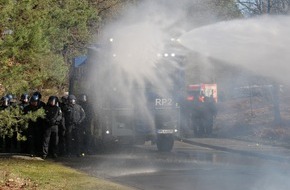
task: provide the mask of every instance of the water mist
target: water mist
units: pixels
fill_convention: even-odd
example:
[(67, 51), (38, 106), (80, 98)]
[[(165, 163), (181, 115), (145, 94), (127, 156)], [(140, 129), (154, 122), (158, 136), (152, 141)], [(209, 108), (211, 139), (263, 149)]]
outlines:
[(289, 74), (290, 68), (289, 62), (290, 60), (289, 48), (290, 39), (289, 35), (290, 31), (290, 16), (263, 16), (250, 19), (227, 21), (214, 24), (194, 29), (180, 37), (182, 44), (194, 51), (206, 56), (218, 59), (231, 65), (241, 66), (259, 75), (275, 78), (277, 80), (289, 84), (290, 80)]
[[(111, 43), (110, 59), (103, 60), (103, 57), (98, 57), (93, 61), (97, 64), (104, 62), (111, 66), (100, 71), (98, 76), (93, 76), (92, 80), (103, 86), (96, 90), (108, 95), (115, 93), (115, 99), (122, 99), (124, 104), (130, 104), (134, 103), (137, 107), (142, 108), (141, 114), (151, 120), (152, 126), (154, 126), (153, 117), (147, 106), (146, 92), (147, 84), (153, 85), (154, 89), (158, 89), (160, 95), (167, 94), (170, 89), (170, 84), (172, 83), (171, 68), (179, 68), (178, 62), (174, 61), (166, 61), (164, 54), (170, 55), (177, 52), (168, 52), (167, 46), (168, 42), (176, 40), (179, 37), (181, 45), (205, 57), (214, 58), (231, 65), (241, 66), (256, 73), (256, 74), (274, 78), (289, 84), (290, 80), (288, 72), (290, 69), (289, 61), (290, 61), (289, 47), (290, 41), (290, 17), (284, 16), (267, 16), (250, 19), (227, 21), (209, 25), (197, 28), (193, 26), (193, 30), (185, 33), (182, 27), (187, 22), (183, 12), (184, 6), (180, 6), (180, 1), (172, 0), (170, 5), (165, 0), (160, 4), (151, 3), (132, 8), (115, 22), (106, 27), (101, 38), (103, 44)], [(113, 78), (114, 84), (106, 86), (106, 81)], [(180, 36), (175, 36), (172, 40), (172, 34), (183, 34)], [(194, 1), (188, 0), (193, 4), (204, 1)], [(177, 49), (178, 52), (184, 53), (181, 49)], [(184, 18), (184, 24), (179, 22)], [(111, 70), (115, 70), (112, 75)], [(200, 60), (206, 60), (206, 58)]]

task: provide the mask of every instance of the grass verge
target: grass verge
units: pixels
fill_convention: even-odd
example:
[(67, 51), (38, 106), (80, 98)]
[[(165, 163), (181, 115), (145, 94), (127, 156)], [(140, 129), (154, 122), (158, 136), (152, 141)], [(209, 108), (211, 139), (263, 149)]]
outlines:
[(130, 188), (117, 184), (90, 176), (86, 174), (64, 166), (58, 163), (55, 163), (51, 161), (45, 161), (38, 159), (27, 159), (11, 157), (7, 158), (0, 157), (0, 190), (22, 189), (45, 190), (77, 190), (81, 189), (90, 190), (96, 189), (101, 190), (130, 190)]

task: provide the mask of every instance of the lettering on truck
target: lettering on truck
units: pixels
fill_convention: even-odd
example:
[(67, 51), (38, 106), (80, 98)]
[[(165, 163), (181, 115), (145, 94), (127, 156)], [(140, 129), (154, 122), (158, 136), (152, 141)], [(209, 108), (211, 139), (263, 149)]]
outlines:
[(170, 98), (156, 98), (155, 101), (155, 106), (172, 106), (173, 102), (174, 101)]

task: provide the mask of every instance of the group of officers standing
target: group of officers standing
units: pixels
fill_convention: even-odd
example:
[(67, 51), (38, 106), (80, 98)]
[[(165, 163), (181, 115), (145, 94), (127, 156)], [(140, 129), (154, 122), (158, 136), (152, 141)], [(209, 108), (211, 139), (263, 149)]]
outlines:
[(7, 152), (17, 151), (28, 154), (32, 156), (40, 156), (45, 160), (49, 155), (55, 159), (58, 155), (69, 156), (75, 155), (82, 156), (89, 151), (90, 145), (90, 135), (89, 131), (90, 125), (89, 126), (90, 111), (87, 102), (87, 97), (84, 93), (79, 97), (78, 102), (76, 97), (73, 95), (62, 96), (60, 100), (57, 96), (50, 96), (46, 104), (41, 100), (42, 96), (39, 91), (33, 93), (31, 97), (27, 94), (22, 94), (18, 105), (16, 100), (10, 95), (3, 96), (1, 100), (0, 110), (8, 109), (13, 106), (18, 106), (22, 110), (23, 114), (27, 114), (30, 112), (34, 112), (40, 109), (44, 109), (45, 114), (44, 118), (38, 117), (36, 121), (30, 120), (27, 128), (21, 132), (26, 137), (26, 141), (17, 141), (17, 136), (16, 132), (12, 137), (5, 136), (4, 141), (4, 151)]
[[(49, 155), (55, 158), (59, 155), (66, 156), (71, 156), (73, 155), (82, 156), (93, 151), (94, 147), (93, 136), (91, 132), (91, 127), (90, 122), (92, 117), (92, 113), (85, 94), (81, 94), (77, 99), (73, 94), (60, 97), (60, 99), (56, 96), (50, 96), (46, 104), (41, 100), (42, 96), (40, 92), (36, 91), (30, 96), (27, 94), (22, 94), (19, 103), (9, 94), (1, 98), (0, 105), (0, 111), (9, 109), (11, 107), (19, 107), (23, 114), (27, 114), (31, 112), (35, 112), (40, 109), (44, 110), (45, 114), (44, 118), (38, 117), (35, 121), (29, 120), (28, 127), (21, 131), (22, 135), (26, 137), (26, 141), (17, 141), (17, 134), (15, 131), (12, 137), (5, 135), (4, 139), (0, 139), (0, 145), (4, 144), (3, 152), (15, 152), (15, 150), (25, 154), (40, 156), (44, 159)], [(194, 135), (199, 137), (212, 135), (213, 121), (217, 114), (216, 106), (213, 97), (207, 97), (202, 94), (195, 96), (189, 96), (186, 103), (184, 111), (189, 121), (188, 120), (189, 127), (193, 129)]]
[(193, 130), (193, 132), (194, 136), (199, 137), (208, 137), (212, 135), (213, 129), (214, 118), (215, 118), (217, 114), (217, 110), (216, 103), (213, 97), (213, 93), (211, 96), (205, 96), (203, 92), (201, 92), (197, 94), (191, 94), (187, 97), (187, 101), (185, 106), (184, 104), (184, 111), (187, 118), (187, 124), (189, 128)]

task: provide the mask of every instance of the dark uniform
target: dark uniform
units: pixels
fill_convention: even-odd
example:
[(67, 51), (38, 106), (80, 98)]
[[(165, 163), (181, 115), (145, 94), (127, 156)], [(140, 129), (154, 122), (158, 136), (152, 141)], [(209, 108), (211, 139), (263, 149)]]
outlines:
[[(64, 155), (66, 153), (65, 136), (65, 129), (66, 131), (65, 123), (65, 119), (64, 114), (62, 114), (62, 119), (58, 126), (58, 131), (59, 139), (58, 150), (60, 155)], [(61, 107), (62, 112), (64, 112), (64, 111), (66, 108), (68, 104), (68, 96), (62, 96), (61, 98), (61, 102), (59, 104), (60, 109)]]
[[(25, 107), (29, 105), (29, 95), (25, 93), (26, 94), (22, 94), (20, 98), (20, 104), (19, 102), (18, 106), (23, 113)], [(17, 141), (18, 145), (19, 145), (18, 150), (20, 149), (20, 151), (23, 151), (24, 147), (24, 144), (26, 144), (22, 141)], [(25, 131), (24, 126), (18, 126), (18, 128), (20, 128), (18, 132), (23, 136), (25, 136), (24, 131)]]
[[(73, 95), (69, 95), (68, 98), (69, 103), (68, 104), (65, 108), (64, 112), (66, 132), (65, 131), (66, 143), (66, 151), (68, 155), (73, 154), (71, 153), (76, 153), (78, 156), (81, 155), (80, 139), (82, 134), (80, 133), (84, 130), (81, 129), (81, 124), (85, 118), (85, 113), (83, 109), (80, 105), (76, 104), (76, 97)], [(72, 152), (72, 147), (74, 147), (75, 152)]]
[[(14, 126), (11, 126), (11, 129), (14, 130), (13, 134), (12, 136), (8, 136), (8, 134), (5, 138), (6, 150), (6, 152), (10, 152), (17, 151), (17, 147), (18, 143), (17, 136), (16, 128), (18, 127)], [(9, 100), (9, 107), (12, 108), (16, 108), (17, 106), (17, 100), (15, 96), (16, 95), (8, 94), (6, 96)]]
[(27, 94), (22, 94), (20, 99), (20, 103), (18, 105), (22, 111), (23, 110), (24, 110), (25, 107), (29, 105), (29, 95)]
[(9, 105), (15, 107), (17, 106), (17, 101), (14, 95), (10, 94), (7, 94), (6, 96), (9, 100)]
[(43, 152), (42, 158), (44, 159), (47, 157), (49, 149), (49, 145), (51, 145), (51, 149), (53, 157), (56, 158), (57, 156), (58, 136), (58, 126), (60, 123), (62, 119), (62, 112), (59, 106), (57, 106), (58, 100), (56, 96), (50, 96), (48, 100), (47, 104), (44, 108), (46, 116), (45, 117), (44, 128), (43, 145), (42, 154)]
[(83, 122), (82, 123), (83, 135), (82, 139), (83, 139), (82, 143), (83, 147), (82, 146), (82, 151), (89, 154), (93, 152), (94, 147), (93, 146), (93, 137), (92, 133), (93, 129), (91, 127), (92, 116), (93, 112), (89, 103), (87, 99), (87, 95), (85, 94), (81, 94), (79, 101), (80, 106), (84, 109), (86, 116)]
[(213, 128), (213, 124), (214, 118), (215, 118), (217, 114), (217, 110), (215, 101), (213, 97), (212, 96), (210, 97), (206, 97), (205, 100), (205, 117), (204, 115), (205, 119), (205, 129), (206, 135), (211, 135), (212, 133)]
[[(39, 118), (35, 121), (30, 121), (28, 125), (28, 127), (24, 132), (25, 137), (26, 135), (27, 140), (23, 143), (22, 147), (22, 151), (25, 153), (27, 153), (33, 155), (37, 154), (41, 154), (42, 150), (42, 143), (44, 120), (41, 118)], [(27, 114), (29, 112), (33, 112), (43, 108), (38, 96), (33, 95), (30, 99), (30, 101), (29, 105), (24, 108), (24, 114)]]
[(205, 111), (204, 96), (200, 95), (198, 97), (193, 99), (192, 105), (190, 109), (191, 109), (191, 124), (193, 128), (194, 134), (196, 136), (203, 136), (205, 133)]
[(9, 107), (10, 104), (9, 99), (9, 98), (5, 96), (1, 98), (1, 107), (0, 105), (2, 111), (3, 110), (4, 110)]
[(38, 106), (41, 108), (45, 107), (46, 104), (41, 100), (42, 96), (40, 92), (37, 91), (33, 93), (33, 97), (34, 96), (38, 97)]

